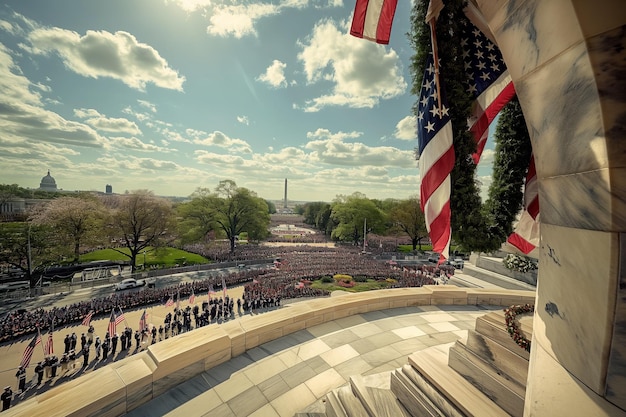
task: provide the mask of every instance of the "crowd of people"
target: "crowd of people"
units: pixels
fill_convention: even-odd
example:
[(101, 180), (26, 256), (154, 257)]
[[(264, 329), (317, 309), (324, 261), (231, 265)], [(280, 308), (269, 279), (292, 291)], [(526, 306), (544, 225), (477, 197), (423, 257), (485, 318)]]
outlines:
[(44, 332), (51, 326), (58, 328), (80, 322), (88, 313), (93, 312), (94, 317), (107, 315), (115, 308), (132, 309), (166, 302), (170, 297), (174, 300), (194, 294), (203, 294), (229, 287), (245, 284), (243, 305), (262, 303), (267, 299), (277, 298), (284, 299), (326, 296), (329, 292), (301, 284), (337, 274), (344, 274), (363, 279), (387, 279), (391, 281), (390, 287), (412, 287), (435, 283), (435, 279), (441, 275), (449, 275), (454, 273), (454, 268), (432, 264), (400, 267), (376, 260), (362, 254), (357, 250), (303, 246), (294, 248), (276, 248), (254, 247), (238, 252), (241, 260), (262, 259), (275, 259), (274, 266), (258, 269), (242, 269), (226, 274), (216, 274), (208, 278), (161, 288), (145, 288), (141, 291), (115, 293), (107, 296), (48, 309), (38, 308), (34, 310), (13, 310), (0, 320), (0, 343), (13, 340), (38, 331)]

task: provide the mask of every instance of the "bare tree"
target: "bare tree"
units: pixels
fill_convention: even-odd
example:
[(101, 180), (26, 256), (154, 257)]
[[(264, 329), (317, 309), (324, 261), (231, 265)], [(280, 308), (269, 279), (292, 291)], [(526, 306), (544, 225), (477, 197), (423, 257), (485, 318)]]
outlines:
[(110, 208), (111, 214), (108, 225), (110, 237), (120, 242), (123, 247), (128, 248), (129, 253), (113, 248), (118, 252), (129, 257), (133, 273), (135, 269), (137, 256), (149, 247), (155, 248), (163, 246), (171, 240), (170, 234), (174, 229), (174, 219), (171, 201), (155, 196), (152, 192), (141, 190), (124, 195), (106, 196), (105, 205)]

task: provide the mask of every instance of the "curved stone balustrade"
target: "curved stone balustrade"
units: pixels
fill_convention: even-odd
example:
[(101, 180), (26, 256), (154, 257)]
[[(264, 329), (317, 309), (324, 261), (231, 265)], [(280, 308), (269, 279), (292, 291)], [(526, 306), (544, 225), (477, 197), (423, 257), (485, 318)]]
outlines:
[(291, 304), (277, 310), (254, 316), (247, 316), (219, 325), (211, 325), (193, 330), (150, 346), (147, 350), (118, 361), (63, 384), (19, 404), (5, 412), (5, 416), (120, 416), (196, 375), (208, 370), (262, 344), (303, 329), (348, 316), (375, 311), (403, 307), (429, 305), (485, 305), (508, 306), (513, 304), (534, 303), (536, 293), (529, 291), (495, 290), (449, 286), (426, 286), (419, 288), (405, 288), (364, 292), (309, 300)]

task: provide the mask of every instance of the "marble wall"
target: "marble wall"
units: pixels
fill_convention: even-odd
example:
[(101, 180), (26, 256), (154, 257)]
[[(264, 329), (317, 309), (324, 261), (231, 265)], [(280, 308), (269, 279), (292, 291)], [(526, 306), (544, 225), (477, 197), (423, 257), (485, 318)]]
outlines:
[(524, 415), (560, 415), (624, 415), (626, 407), (626, 287), (622, 263), (626, 260), (623, 234), (626, 230), (626, 9), (622, 0), (473, 0), (482, 12), (507, 64), (525, 115), (535, 156), (538, 176), (542, 229), (534, 335)]

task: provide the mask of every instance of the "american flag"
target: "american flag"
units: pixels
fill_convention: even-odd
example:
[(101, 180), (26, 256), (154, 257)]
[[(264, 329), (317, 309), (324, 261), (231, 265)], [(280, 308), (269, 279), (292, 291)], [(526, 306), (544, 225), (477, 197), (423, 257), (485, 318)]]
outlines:
[(147, 314), (145, 309), (141, 316), (139, 322), (139, 329), (140, 331), (146, 328), (147, 326)]
[(47, 355), (51, 355), (54, 353), (53, 340), (53, 323), (52, 321), (48, 334), (47, 340), (44, 344), (44, 354)]
[(23, 354), (23, 356), (20, 365), (21, 367), (26, 368), (29, 366), (35, 347), (41, 342), (41, 336), (38, 332), (27, 346)]
[(165, 305), (166, 307), (170, 307), (174, 305), (174, 301), (172, 297), (173, 296), (169, 296), (169, 297), (166, 301)]
[(359, 38), (363, 38), (381, 44), (388, 44), (393, 21), (397, 4), (397, 0), (357, 0), (355, 6), (351, 27), (350, 34)]
[(429, 54), (419, 99), (417, 112), (419, 165), (421, 179), (420, 194), (420, 202), (434, 251), (440, 254), (440, 262), (445, 258), (449, 258), (449, 248), (451, 236), (450, 218), (451, 219), (450, 203), (451, 181), (450, 174), (455, 162), (452, 127), (443, 84), (440, 79), (440, 87), (441, 97), (437, 97), (437, 87), (435, 81), (435, 72), (432, 54)]
[(177, 291), (176, 306), (176, 310), (179, 310), (180, 308), (180, 289), (179, 287)]
[(88, 327), (89, 326), (94, 313), (94, 312), (92, 309), (84, 318), (81, 324)]
[(190, 295), (188, 300), (189, 304), (194, 304), (195, 302), (195, 293), (192, 291), (191, 295)]
[(115, 307), (111, 312), (110, 320), (108, 326), (108, 331), (110, 336), (113, 336), (116, 332), (116, 326), (125, 320), (124, 314), (116, 315), (115, 312)]
[(514, 232), (508, 237), (507, 242), (515, 247), (526, 255), (533, 251), (539, 244), (540, 236), (538, 215), (539, 215), (538, 186), (534, 158), (532, 154), (525, 182), (524, 195), (524, 208)]
[(225, 278), (223, 276), (221, 279), (222, 283), (223, 293), (223, 297), (226, 298), (227, 292), (227, 287), (225, 282)]
[(208, 296), (208, 300), (210, 303), (211, 297), (212, 296), (210, 295), (215, 294), (214, 288), (213, 288), (212, 284), (209, 285)]
[(461, 19), (461, 40), (462, 56), (466, 73), (465, 87), (468, 94), (474, 99), (470, 119), (468, 123), (471, 132), (477, 144), (477, 152), (473, 155), (474, 163), (478, 163), (487, 140), (489, 130), (489, 126), (499, 112), (515, 95), (515, 89), (501, 54), (497, 46), (486, 37), (468, 18)]

